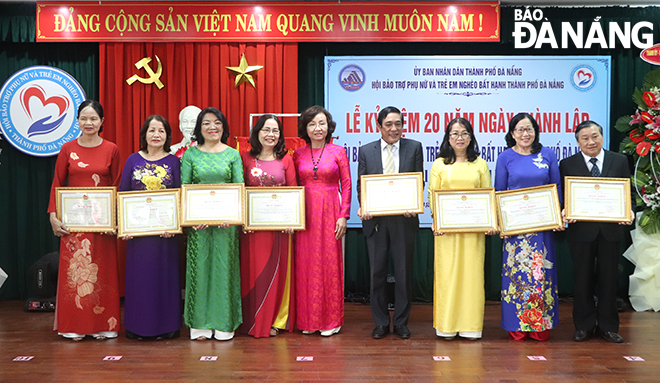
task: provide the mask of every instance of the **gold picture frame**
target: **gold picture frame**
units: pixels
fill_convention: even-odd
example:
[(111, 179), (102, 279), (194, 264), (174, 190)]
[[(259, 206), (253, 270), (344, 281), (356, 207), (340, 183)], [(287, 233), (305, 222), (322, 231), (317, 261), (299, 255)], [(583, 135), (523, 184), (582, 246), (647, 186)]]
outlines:
[(479, 232), (483, 233), (493, 230), (498, 231), (498, 218), (496, 204), (495, 192), (494, 188), (477, 188), (475, 189), (439, 189), (433, 190), (431, 194), (432, 198), (431, 204), (434, 208), (433, 227), (434, 232), (449, 233), (462, 233)]
[(244, 229), (253, 231), (268, 230), (283, 230), (289, 228), (296, 230), (305, 230), (306, 226), (305, 217), (305, 194), (303, 186), (283, 186), (279, 187), (245, 187), (246, 216)]
[[(223, 184), (186, 184), (181, 186), (181, 226), (195, 226), (200, 224), (217, 225), (225, 223), (232, 225), (244, 225), (246, 220), (245, 215), (245, 185), (242, 183), (227, 183)], [(218, 208), (222, 205), (222, 209)]]
[(558, 229), (564, 226), (561, 213), (556, 184), (549, 184), (540, 186), (501, 191), (496, 192), (500, 232), (500, 235), (507, 236)]
[(182, 232), (179, 213), (180, 209), (180, 189), (168, 189), (148, 191), (130, 191), (117, 193), (118, 229), (118, 237), (130, 236), (132, 237), (160, 235), (166, 232), (173, 234), (181, 234)]
[(377, 174), (363, 175), (360, 177), (361, 197), (361, 208), (363, 213), (367, 212), (374, 216), (380, 216), (401, 215), (407, 212), (420, 214), (424, 213), (423, 188), (423, 177), (421, 172), (416, 172), (412, 173), (384, 174)]
[(566, 219), (580, 221), (605, 222), (632, 222), (631, 184), (629, 178), (587, 177), (581, 177), (565, 176), (564, 181), (564, 208)]
[(56, 214), (58, 219), (68, 228), (70, 232), (99, 232), (114, 231), (116, 228), (116, 187), (60, 187), (56, 188)]

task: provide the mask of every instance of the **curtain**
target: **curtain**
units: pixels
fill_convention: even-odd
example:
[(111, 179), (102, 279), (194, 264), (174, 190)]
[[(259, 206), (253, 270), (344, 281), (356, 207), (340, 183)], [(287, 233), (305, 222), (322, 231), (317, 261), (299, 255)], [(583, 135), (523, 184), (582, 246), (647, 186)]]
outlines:
[[(229, 145), (235, 146), (235, 136), (249, 136), (250, 123), (249, 113), (298, 113), (298, 60), (296, 43), (261, 43), (247, 44), (207, 43), (100, 43), (100, 100), (105, 110), (104, 137), (118, 144), (123, 161), (139, 149), (139, 130), (146, 117), (152, 114), (161, 114), (170, 122), (173, 132), (173, 143), (179, 142), (182, 136), (178, 128), (178, 116), (181, 109), (188, 105), (195, 105), (203, 109), (210, 106), (220, 109), (228, 119), (230, 136)], [(134, 64), (145, 57), (151, 57), (150, 68), (157, 73), (158, 65), (155, 55), (159, 58), (162, 65), (162, 74), (159, 79), (165, 86), (160, 90), (155, 83), (145, 84), (137, 81), (130, 85), (126, 81), (130, 76), (149, 77), (144, 69), (137, 69)], [(261, 70), (252, 73), (257, 89), (245, 82), (234, 89), (235, 77), (226, 67), (238, 67), (243, 53), (251, 66), (264, 66)], [(297, 118), (283, 118), (285, 136), (297, 137)]]
[[(53, 233), (46, 213), (56, 157), (33, 157), (19, 151), (0, 137), (0, 267), (8, 273), (9, 277), (0, 290), (0, 300), (28, 298), (28, 289), (27, 270), (40, 258), (47, 253), (59, 250), (59, 242)], [(30, 66), (43, 65), (60, 68), (73, 76), (80, 84), (88, 97), (94, 98), (98, 97), (98, 43), (58, 43), (38, 44), (34, 42), (36, 27), (36, 4), (10, 4), (2, 3), (0, 7), (0, 85), (17, 71)]]

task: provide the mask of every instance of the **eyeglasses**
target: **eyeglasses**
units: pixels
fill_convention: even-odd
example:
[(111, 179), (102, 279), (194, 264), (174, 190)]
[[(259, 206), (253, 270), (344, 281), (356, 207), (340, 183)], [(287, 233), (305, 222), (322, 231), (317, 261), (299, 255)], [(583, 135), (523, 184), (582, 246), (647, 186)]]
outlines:
[[(310, 122), (307, 126), (307, 128), (315, 129), (317, 126), (317, 124), (313, 122)], [(327, 126), (327, 123), (323, 121), (318, 123), (318, 127), (323, 129), (324, 128)]]
[(454, 132), (455, 133), (450, 133), (449, 135), (451, 139), (457, 140), (459, 137), (463, 139), (467, 139), (470, 138), (470, 134), (467, 132), (458, 133)]
[(261, 128), (260, 131), (266, 135), (270, 134), (271, 133), (274, 135), (278, 135), (280, 134), (280, 130), (277, 128), (273, 129), (267, 128)]
[(522, 135), (520, 134), (526, 133), (531, 135), (535, 133), (535, 132), (534, 128), (530, 127), (526, 127), (528, 128), (518, 128), (514, 129), (514, 133)]
[(213, 125), (217, 127), (221, 126), (223, 125), (221, 119), (220, 121), (219, 119), (212, 122), (208, 121), (203, 121), (201, 124), (202, 127), (207, 128)]

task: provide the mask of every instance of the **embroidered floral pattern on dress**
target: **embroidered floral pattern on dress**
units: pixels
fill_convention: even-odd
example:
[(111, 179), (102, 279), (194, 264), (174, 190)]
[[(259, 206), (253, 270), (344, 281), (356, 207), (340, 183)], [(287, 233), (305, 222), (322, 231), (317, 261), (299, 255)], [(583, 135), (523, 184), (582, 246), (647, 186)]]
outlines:
[(85, 238), (79, 244), (76, 237), (68, 243), (70, 247), (74, 247), (75, 251), (70, 259), (67, 274), (69, 287), (76, 289), (75, 303), (77, 308), (83, 309), (81, 299), (93, 293), (95, 284), (97, 281), (98, 269), (98, 265), (92, 262), (91, 251), (90, 249), (91, 245), (90, 241)]
[(252, 167), (249, 172), (252, 177), (258, 179), (260, 186), (279, 186), (275, 176), (269, 174), (261, 169), (259, 164), (257, 160), (255, 160), (255, 167)]
[(168, 165), (160, 165), (147, 163), (144, 167), (137, 166), (133, 172), (133, 177), (134, 179), (142, 182), (145, 186), (147, 190), (156, 190), (165, 189), (166, 187), (163, 181), (167, 181), (171, 180), (171, 170)]
[(502, 291), (503, 300), (509, 303), (515, 303), (521, 331), (544, 331), (554, 327), (550, 313), (556, 303), (550, 288), (542, 288), (551, 283), (545, 279), (545, 270), (554, 268), (554, 264), (547, 259), (547, 251), (545, 247), (541, 250), (536, 248), (536, 244), (530, 244), (530, 238), (536, 234), (518, 235), (518, 243), (507, 242), (505, 248), (508, 259), (502, 272), (511, 280), (507, 291)]

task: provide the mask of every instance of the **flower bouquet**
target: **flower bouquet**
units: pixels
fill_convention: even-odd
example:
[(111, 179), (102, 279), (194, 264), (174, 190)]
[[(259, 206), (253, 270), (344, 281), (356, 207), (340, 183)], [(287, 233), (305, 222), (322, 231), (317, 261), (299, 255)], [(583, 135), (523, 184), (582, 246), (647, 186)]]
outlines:
[(636, 88), (632, 97), (638, 107), (634, 115), (619, 117), (614, 128), (629, 135), (621, 142), (619, 151), (624, 154), (632, 156), (635, 161), (635, 167), (632, 179), (632, 185), (637, 192), (637, 206), (643, 206), (644, 209), (638, 223), (645, 233), (650, 234), (660, 232), (660, 88), (660, 67), (650, 72), (644, 77), (642, 90)]

